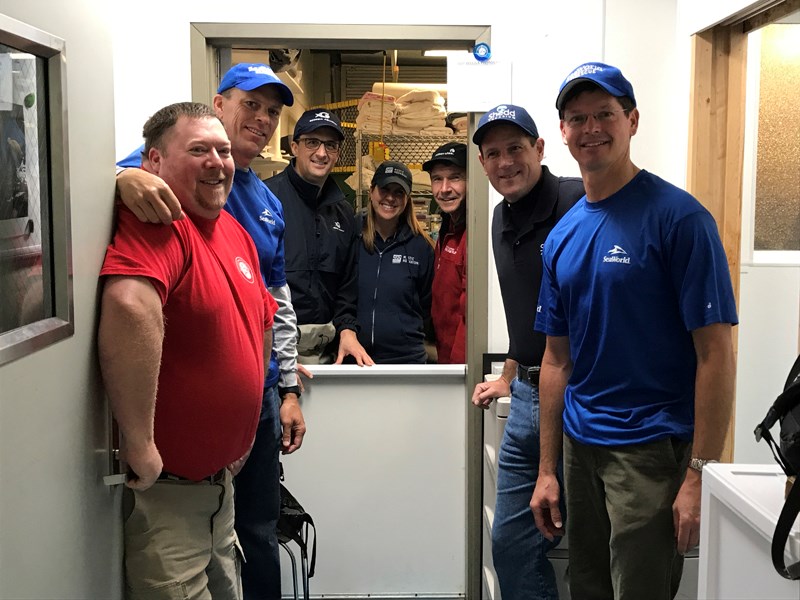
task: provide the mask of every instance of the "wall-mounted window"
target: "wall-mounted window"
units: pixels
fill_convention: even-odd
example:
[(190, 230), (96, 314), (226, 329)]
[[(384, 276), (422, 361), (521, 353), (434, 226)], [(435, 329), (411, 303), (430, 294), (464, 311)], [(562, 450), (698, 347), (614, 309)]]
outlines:
[(742, 228), (742, 263), (800, 264), (800, 116), (794, 106), (797, 92), (800, 87), (800, 11), (777, 23), (771, 24), (750, 34), (748, 40), (747, 93)]
[(68, 170), (65, 47), (63, 40), (0, 14), (0, 364), (12, 361), (72, 334), (73, 326)]

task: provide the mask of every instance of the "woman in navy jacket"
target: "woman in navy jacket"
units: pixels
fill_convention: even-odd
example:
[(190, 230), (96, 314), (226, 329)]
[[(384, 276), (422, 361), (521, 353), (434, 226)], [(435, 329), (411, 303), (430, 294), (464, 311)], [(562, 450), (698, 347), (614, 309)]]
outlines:
[(363, 226), (359, 260), (358, 333), (359, 341), (376, 363), (427, 363), (427, 355), (424, 345), (424, 325), (430, 319), (431, 291), (434, 268), (434, 243), (417, 221), (410, 198), (412, 179), (409, 169), (402, 163), (387, 160), (379, 166), (372, 180), (370, 191), (370, 200)]

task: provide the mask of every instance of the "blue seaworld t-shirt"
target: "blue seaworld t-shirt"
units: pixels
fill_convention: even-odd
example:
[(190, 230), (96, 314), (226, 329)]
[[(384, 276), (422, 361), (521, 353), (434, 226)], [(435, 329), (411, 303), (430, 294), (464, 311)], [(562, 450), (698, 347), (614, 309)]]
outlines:
[(691, 331), (713, 323), (738, 323), (726, 256), (712, 215), (688, 193), (643, 170), (621, 190), (603, 201), (591, 203), (584, 197), (557, 224), (546, 241), (543, 254), (544, 270), (535, 328), (550, 336), (568, 336), (573, 367), (565, 393), (564, 432), (581, 443), (598, 445), (620, 445), (642, 443), (672, 436), (689, 441), (693, 436), (696, 357)]

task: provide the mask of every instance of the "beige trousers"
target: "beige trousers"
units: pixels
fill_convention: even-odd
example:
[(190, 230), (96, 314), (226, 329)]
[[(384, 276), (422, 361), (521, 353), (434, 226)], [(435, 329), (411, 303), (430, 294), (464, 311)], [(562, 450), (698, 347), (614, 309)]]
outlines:
[(125, 519), (124, 526), (126, 588), (125, 598), (132, 600), (242, 600), (240, 569), (241, 553), (234, 530), (234, 513), (232, 476), (227, 470), (224, 480), (218, 483), (179, 481), (159, 481), (146, 491), (142, 492), (126, 489), (123, 502)]

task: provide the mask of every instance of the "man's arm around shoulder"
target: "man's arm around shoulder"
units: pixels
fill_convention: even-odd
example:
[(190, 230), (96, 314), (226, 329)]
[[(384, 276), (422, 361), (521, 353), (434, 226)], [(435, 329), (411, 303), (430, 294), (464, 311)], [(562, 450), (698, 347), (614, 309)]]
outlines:
[(116, 197), (134, 213), (139, 220), (143, 222), (169, 224), (184, 217), (181, 205), (169, 186), (158, 176), (138, 168), (126, 168), (118, 173), (116, 180)]
[(133, 471), (127, 485), (133, 489), (144, 490), (151, 486), (161, 472), (163, 464), (154, 440), (154, 412), (164, 330), (162, 306), (159, 294), (146, 278), (136, 277), (111, 276), (106, 279), (101, 300), (101, 311), (98, 335), (99, 359), (104, 382), (114, 416), (122, 434), (121, 457)]

